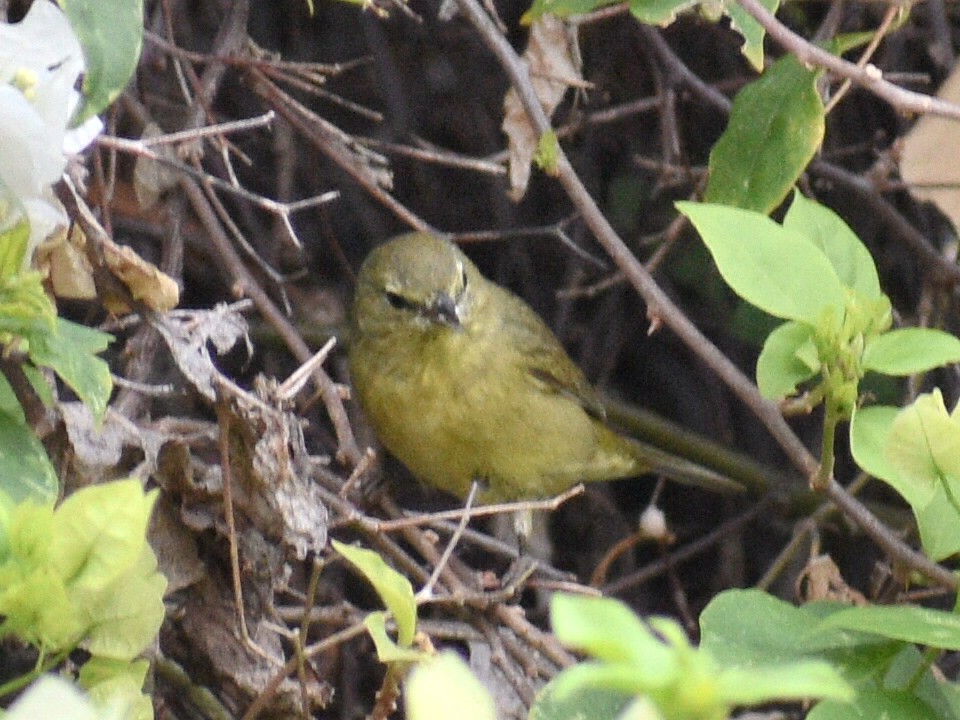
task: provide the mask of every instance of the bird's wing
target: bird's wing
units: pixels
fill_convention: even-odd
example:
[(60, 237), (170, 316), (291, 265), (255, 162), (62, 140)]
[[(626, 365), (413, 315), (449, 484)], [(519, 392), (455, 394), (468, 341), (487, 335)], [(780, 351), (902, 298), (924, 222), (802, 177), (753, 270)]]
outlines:
[(567, 396), (579, 403), (591, 415), (600, 419), (605, 418), (605, 410), (599, 397), (580, 369), (571, 359), (554, 334), (539, 316), (524, 302), (508, 291), (504, 290), (502, 323), (513, 327), (504, 328), (515, 341), (518, 362), (522, 363), (530, 377), (542, 387)]

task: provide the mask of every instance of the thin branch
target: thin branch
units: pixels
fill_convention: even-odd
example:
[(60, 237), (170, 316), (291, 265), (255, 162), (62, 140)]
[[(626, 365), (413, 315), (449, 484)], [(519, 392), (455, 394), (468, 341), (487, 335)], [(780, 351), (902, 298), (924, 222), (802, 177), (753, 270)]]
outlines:
[[(761, 397), (755, 385), (712, 343), (699, 330), (662, 290), (617, 234), (577, 175), (562, 148), (557, 148), (556, 177), (594, 235), (648, 305), (648, 313), (672, 329), (761, 421), (798, 469), (808, 477), (813, 476), (819, 466), (817, 461), (792, 430), (775, 404)], [(551, 129), (550, 122), (533, 89), (527, 67), (476, 0), (457, 0), (461, 11), (477, 30), (506, 72), (537, 134), (541, 135)], [(891, 556), (908, 559), (911, 566), (937, 582), (955, 590), (958, 585), (957, 578), (910, 548), (897, 537), (877, 531), (870, 535)], [(878, 530), (879, 521), (863, 506), (843, 490), (842, 486), (831, 480), (826, 494), (845, 510), (852, 508), (851, 518), (867, 524), (865, 531)], [(871, 80), (871, 89), (879, 87), (887, 94), (894, 88), (898, 99), (905, 96), (914, 103), (917, 111), (942, 111), (960, 118), (960, 108), (896, 88), (880, 80)], [(760, 7), (756, 0), (739, 0), (748, 9)], [(854, 73), (854, 81), (868, 79)], [(839, 59), (820, 50), (833, 62)], [(924, 98), (929, 102), (919, 103), (916, 98)], [(853, 68), (854, 64), (838, 61)]]
[(757, 0), (736, 0), (764, 29), (769, 36), (805, 64), (825, 68), (862, 86), (888, 102), (901, 112), (920, 114), (935, 114), (960, 120), (960, 105), (942, 100), (933, 96), (906, 90), (885, 80), (880, 69), (869, 63), (861, 67), (812, 44), (782, 24)]

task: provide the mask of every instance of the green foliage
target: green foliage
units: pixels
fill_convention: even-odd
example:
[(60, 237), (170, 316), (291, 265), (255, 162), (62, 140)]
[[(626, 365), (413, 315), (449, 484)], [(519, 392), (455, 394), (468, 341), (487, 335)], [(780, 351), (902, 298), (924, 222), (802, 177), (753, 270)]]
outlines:
[(539, 137), (536, 150), (533, 159), (539, 168), (549, 175), (556, 175), (559, 149), (558, 139), (555, 132), (551, 130), (544, 133)]
[[(858, 404), (861, 381), (868, 370), (901, 376), (925, 371), (945, 363), (960, 361), (960, 339), (937, 330), (916, 328), (891, 331), (891, 303), (881, 291), (873, 259), (857, 237), (834, 212), (796, 193), (781, 226), (761, 213), (722, 205), (678, 203), (678, 207), (695, 225), (725, 281), (741, 298), (774, 316), (788, 321), (769, 334), (757, 362), (757, 384), (762, 395), (778, 401), (798, 393), (802, 385), (809, 387), (803, 403), (808, 410), (822, 402), (826, 408), (821, 463), (813, 484), (823, 484), (832, 472), (834, 439), (837, 423), (851, 418)], [(951, 543), (936, 542), (938, 558), (944, 547), (954, 547)], [(860, 438), (861, 445), (871, 444), (864, 438)]]
[[(410, 648), (416, 629), (416, 603), (410, 582), (402, 575), (388, 565), (379, 554), (371, 550), (347, 545), (334, 540), (332, 543), (335, 550), (353, 565), (374, 588), (391, 614), (397, 627), (397, 644), (402, 648)], [(381, 624), (378, 620), (374, 622), (375, 627)]]
[[(765, 35), (765, 29), (734, 0), (726, 0), (723, 4), (724, 12), (729, 16), (732, 28), (739, 32), (744, 38), (742, 53), (757, 72), (762, 72), (764, 68), (764, 55), (763, 42)], [(780, 4), (779, 0), (761, 0), (761, 4), (772, 14), (775, 14)]]
[(83, 102), (73, 122), (77, 125), (106, 109), (122, 92), (137, 66), (142, 46), (143, 24), (143, 0), (59, 0), (62, 7), (83, 49), (86, 63), (83, 85)]
[[(739, 7), (735, 0), (723, 0), (719, 3), (701, 3), (697, 0), (629, 0), (630, 12), (641, 23), (665, 26), (673, 22), (678, 14), (700, 5), (713, 16), (717, 10), (730, 17), (732, 27), (744, 36), (743, 54), (757, 71), (762, 70), (764, 65), (763, 42), (765, 32), (760, 24)], [(616, 0), (535, 0), (530, 8), (521, 18), (522, 24), (531, 24), (544, 14), (550, 14), (560, 17), (585, 14), (616, 2)], [(760, 0), (770, 12), (775, 12), (779, 5), (779, 0)]]
[(705, 196), (705, 202), (725, 204), (767, 214), (782, 202), (821, 144), (825, 127), (824, 106), (815, 85), (820, 71), (808, 68), (792, 55), (786, 55), (768, 68), (760, 78), (743, 88), (735, 98), (726, 129), (711, 151), (709, 165), (709, 178)]
[(925, 552), (936, 561), (960, 552), (960, 431), (960, 415), (957, 408), (948, 414), (939, 389), (922, 395), (904, 409), (887, 406), (875, 406), (858, 409), (853, 416), (850, 429), (850, 444), (855, 461), (868, 472), (890, 484), (905, 498), (914, 513)]
[(496, 714), (493, 700), (485, 688), (456, 653), (448, 651), (419, 663), (411, 672), (405, 686), (407, 717), (411, 720), (447, 720), (454, 717), (464, 720), (495, 720)]
[(960, 638), (960, 619), (954, 614), (910, 606), (854, 607), (839, 603), (820, 601), (798, 608), (756, 590), (737, 590), (720, 593), (701, 614), (702, 650), (710, 650), (722, 665), (737, 664), (759, 668), (777, 662), (829, 662), (857, 692), (849, 703), (830, 699), (818, 705), (807, 717), (819, 720), (830, 718), (958, 718), (957, 687), (938, 679), (913, 643), (939, 649), (953, 649)]
[[(0, 492), (14, 502), (31, 499), (39, 503), (54, 503), (59, 491), (59, 481), (43, 446), (32, 429), (27, 425), (22, 412), (17, 404), (17, 415), (0, 410)], [(0, 375), (0, 384), (6, 385), (5, 379)]]
[[(577, 696), (588, 692), (610, 711), (629, 698), (644, 699), (648, 716), (670, 720), (720, 720), (729, 716), (732, 707), (788, 699), (813, 698), (852, 699), (852, 690), (825, 658), (767, 658), (763, 663), (751, 663), (749, 658), (720, 656), (706, 644), (707, 628), (704, 624), (704, 644), (698, 649), (691, 646), (680, 625), (667, 618), (653, 618), (644, 623), (618, 600), (556, 594), (551, 601), (551, 617), (555, 634), (567, 645), (594, 658), (594, 662), (586, 662), (562, 671), (549, 685), (531, 712), (531, 718), (560, 718)], [(738, 636), (752, 632), (751, 620), (745, 615), (736, 619)], [(541, 705), (562, 708), (559, 715)]]
[[(0, 341), (6, 351), (20, 350), (28, 359), (21, 366), (40, 397), (49, 402), (52, 396), (38, 368), (51, 368), (90, 409), (96, 418), (102, 417), (112, 390), (112, 382), (107, 364), (96, 355), (107, 347), (112, 338), (108, 335), (58, 318), (55, 307), (43, 289), (41, 274), (23, 268), (30, 230), (24, 222), (0, 234)], [(30, 497), (41, 503), (51, 503), (59, 493), (56, 476), (44, 449), (29, 426), (8, 382), (0, 377), (0, 471), (0, 489), (16, 501)]]
[(940, 331), (916, 328), (890, 332), (890, 301), (880, 290), (876, 270), (868, 251), (845, 223), (831, 211), (797, 193), (781, 226), (760, 213), (721, 205), (678, 203), (680, 210), (691, 219), (711, 253), (724, 280), (741, 297), (769, 314), (789, 321), (769, 335), (757, 364), (757, 380), (762, 395), (776, 400), (794, 394), (802, 383), (819, 378), (809, 395), (815, 400), (823, 399), (843, 419), (849, 418), (856, 404), (859, 382), (868, 370), (894, 374), (910, 374), (960, 359), (960, 340)]
[[(139, 697), (147, 663), (134, 660), (155, 638), (165, 613), (162, 598), (167, 583), (145, 538), (146, 527), (157, 492), (144, 493), (138, 480), (126, 480), (79, 489), (57, 508), (28, 500), (15, 505), (6, 498), (0, 505), (0, 636), (13, 635), (39, 648), (42, 657), (60, 658), (82, 646), (92, 656), (81, 671), (79, 681), (95, 697), (114, 698), (118, 691), (140, 710), (125, 717), (148, 717), (149, 702)], [(19, 687), (27, 677), (7, 684), (3, 690)]]

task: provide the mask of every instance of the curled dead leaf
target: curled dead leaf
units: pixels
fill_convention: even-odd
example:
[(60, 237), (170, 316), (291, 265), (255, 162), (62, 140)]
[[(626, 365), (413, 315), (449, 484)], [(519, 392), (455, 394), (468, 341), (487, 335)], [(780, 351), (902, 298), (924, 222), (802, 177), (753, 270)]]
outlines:
[[(552, 116), (570, 86), (584, 86), (579, 63), (579, 54), (575, 38), (562, 19), (549, 15), (543, 15), (531, 26), (527, 47), (522, 57), (529, 66), (532, 86), (548, 117)], [(510, 87), (505, 96), (502, 129), (508, 138), (509, 160), (510, 198), (516, 202), (524, 197), (529, 181), (531, 164), (538, 150), (540, 138), (530, 122), (516, 91)]]

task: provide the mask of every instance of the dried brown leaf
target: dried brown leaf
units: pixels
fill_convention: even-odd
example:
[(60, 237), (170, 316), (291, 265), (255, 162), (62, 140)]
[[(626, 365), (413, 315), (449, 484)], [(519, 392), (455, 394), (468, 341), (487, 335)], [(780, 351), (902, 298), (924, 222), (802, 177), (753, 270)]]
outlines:
[[(908, 185), (912, 195), (920, 200), (934, 203), (950, 220), (956, 229), (960, 230), (960, 163), (956, 162), (960, 154), (960, 122), (931, 114), (919, 119), (903, 140), (900, 167), (901, 176)], [(937, 97), (953, 102), (960, 102), (960, 63), (958, 63), (937, 92)]]
[[(548, 117), (552, 116), (570, 86), (583, 86), (574, 36), (570, 32), (562, 19), (549, 15), (542, 15), (531, 27), (527, 47), (523, 56), (529, 67), (533, 89)], [(511, 87), (507, 92), (504, 101), (504, 118), (502, 129), (508, 138), (509, 156), (510, 198), (516, 202), (524, 197), (529, 181), (531, 164), (537, 149), (539, 137), (529, 120), (515, 89)]]

